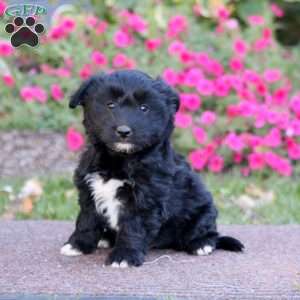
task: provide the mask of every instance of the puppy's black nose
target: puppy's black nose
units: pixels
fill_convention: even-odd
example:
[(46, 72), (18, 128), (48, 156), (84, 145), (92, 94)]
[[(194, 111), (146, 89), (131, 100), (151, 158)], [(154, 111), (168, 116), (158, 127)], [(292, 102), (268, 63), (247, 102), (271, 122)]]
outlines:
[(119, 137), (124, 138), (125, 138), (131, 135), (132, 133), (131, 128), (125, 125), (121, 125), (123, 126), (118, 126), (116, 129), (116, 133)]

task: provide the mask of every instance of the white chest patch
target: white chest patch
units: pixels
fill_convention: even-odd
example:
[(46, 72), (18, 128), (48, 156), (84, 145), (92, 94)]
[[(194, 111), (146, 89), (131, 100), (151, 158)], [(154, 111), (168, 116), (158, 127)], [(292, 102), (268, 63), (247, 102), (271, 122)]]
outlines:
[(85, 178), (91, 190), (92, 195), (94, 199), (96, 211), (100, 214), (105, 216), (109, 224), (112, 229), (118, 230), (118, 221), (119, 213), (121, 206), (120, 200), (116, 198), (117, 191), (119, 187), (123, 186), (124, 182), (120, 180), (115, 179), (111, 179), (105, 182), (101, 176), (96, 173), (91, 174), (87, 174)]

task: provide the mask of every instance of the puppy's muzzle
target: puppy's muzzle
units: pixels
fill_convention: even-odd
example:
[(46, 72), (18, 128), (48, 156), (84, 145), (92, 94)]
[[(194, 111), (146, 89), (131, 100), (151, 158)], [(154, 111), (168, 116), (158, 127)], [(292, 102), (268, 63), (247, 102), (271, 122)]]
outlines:
[(121, 125), (123, 126), (118, 126), (116, 129), (116, 135), (121, 138), (124, 139), (132, 135), (132, 131), (131, 128), (125, 125)]

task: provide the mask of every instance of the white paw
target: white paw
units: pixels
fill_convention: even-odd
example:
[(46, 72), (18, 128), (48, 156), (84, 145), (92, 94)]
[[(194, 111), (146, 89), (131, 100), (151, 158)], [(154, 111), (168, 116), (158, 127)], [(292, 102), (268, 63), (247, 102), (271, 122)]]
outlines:
[(100, 240), (98, 243), (97, 247), (100, 248), (110, 248), (110, 245), (108, 241), (106, 240)]
[(205, 245), (203, 248), (200, 248), (196, 250), (196, 254), (199, 255), (208, 255), (213, 252), (213, 247), (209, 245)]
[(128, 266), (128, 265), (127, 261), (124, 260), (119, 263), (115, 262), (114, 261), (111, 265), (111, 267), (116, 268), (127, 268)]
[(60, 253), (63, 255), (68, 256), (75, 256), (82, 255), (82, 252), (79, 250), (73, 247), (72, 246), (71, 244), (67, 244), (65, 245), (60, 249)]

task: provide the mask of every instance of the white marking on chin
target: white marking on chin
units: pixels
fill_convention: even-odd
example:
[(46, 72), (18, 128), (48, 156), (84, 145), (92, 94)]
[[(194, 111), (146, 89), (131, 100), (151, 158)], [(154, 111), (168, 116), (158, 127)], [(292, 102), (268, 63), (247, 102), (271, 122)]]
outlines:
[(103, 249), (110, 248), (110, 243), (106, 240), (100, 240), (98, 243), (97, 247), (100, 248), (105, 248)]
[(206, 245), (202, 248), (200, 248), (196, 250), (196, 254), (200, 256), (204, 255), (208, 255), (213, 252), (213, 247), (209, 245)]
[(124, 260), (119, 263), (115, 262), (114, 261), (111, 265), (111, 267), (114, 268), (127, 268), (129, 266), (127, 261)]
[(114, 150), (120, 152), (126, 153), (130, 153), (133, 152), (134, 146), (133, 144), (129, 143), (122, 143), (118, 142), (120, 143), (114, 143)]
[(124, 182), (120, 180), (115, 179), (111, 179), (104, 182), (103, 178), (97, 173), (94, 173), (86, 175), (85, 179), (91, 189), (91, 192), (93, 196), (97, 213), (104, 216), (107, 220), (109, 224), (112, 229), (118, 230), (118, 221), (119, 213), (121, 206), (121, 202), (116, 197), (117, 191), (119, 187), (123, 186)]
[(60, 253), (63, 255), (68, 256), (78, 256), (84, 254), (81, 251), (73, 247), (72, 246), (71, 244), (67, 244), (65, 245), (60, 249)]

